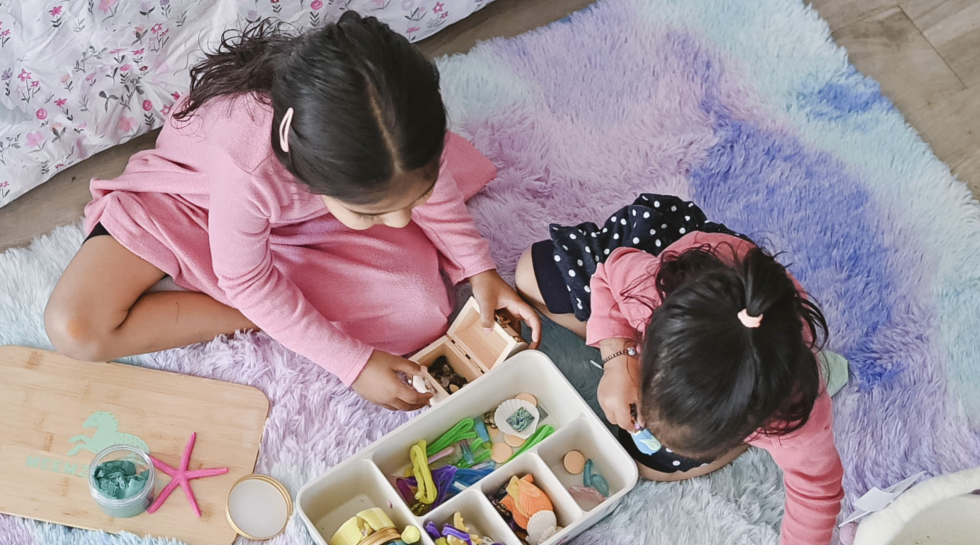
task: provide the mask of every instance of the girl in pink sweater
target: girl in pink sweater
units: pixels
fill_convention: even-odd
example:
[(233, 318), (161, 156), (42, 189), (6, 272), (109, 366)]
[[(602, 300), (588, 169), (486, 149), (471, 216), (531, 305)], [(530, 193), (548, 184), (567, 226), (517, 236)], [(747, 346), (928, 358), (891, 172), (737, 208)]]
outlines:
[[(448, 132), (436, 67), (400, 36), (375, 19), (347, 11), (338, 22), (299, 36), (288, 36), (276, 24), (263, 23), (240, 34), (226, 34), (219, 49), (192, 70), (192, 90), (160, 132), (155, 149), (133, 155), (123, 175), (113, 180), (92, 180), (93, 201), (86, 208), (85, 228), (90, 234), (56, 286), (44, 314), (48, 334), (56, 349), (77, 359), (100, 361), (190, 344), (243, 329), (262, 329), (288, 348), (325, 367), (368, 400), (392, 409), (412, 410), (423, 406), (428, 399), (403, 382), (397, 373), (418, 374), (418, 366), (402, 357), (444, 334), (451, 305), (442, 272), (454, 283), (469, 280), (487, 326), (492, 324), (494, 309), (505, 308), (530, 322), (537, 342), (538, 317), (497, 274), (486, 243), (463, 203), (495, 176), (494, 166), (463, 139)], [(150, 293), (146, 290), (167, 275), (187, 291)]]
[(652, 480), (673, 481), (704, 475), (728, 464), (750, 445), (766, 449), (783, 470), (787, 496), (780, 543), (798, 545), (829, 544), (842, 497), (842, 466), (833, 441), (831, 403), (814, 353), (828, 332), (822, 313), (783, 266), (749, 240), (707, 220), (699, 207), (673, 196), (645, 195), (614, 214), (600, 227), (588, 222), (573, 227), (551, 226), (551, 240), (537, 243), (518, 262), (517, 284), (522, 294), (552, 319), (585, 337), (588, 344), (600, 348), (604, 372), (596, 395), (608, 421), (620, 427), (619, 440), (637, 461), (642, 475)]

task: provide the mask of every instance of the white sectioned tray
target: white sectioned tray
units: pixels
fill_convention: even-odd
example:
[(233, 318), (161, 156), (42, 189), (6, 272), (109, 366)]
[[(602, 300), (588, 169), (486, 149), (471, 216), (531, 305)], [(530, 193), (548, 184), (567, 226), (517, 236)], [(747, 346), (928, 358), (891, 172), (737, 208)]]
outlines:
[[(421, 529), (423, 545), (434, 545), (423, 529), (425, 521), (433, 521), (439, 527), (452, 521), (453, 513), (459, 511), (472, 531), (507, 545), (523, 544), (485, 496), (495, 492), (514, 475), (533, 474), (534, 482), (551, 498), (561, 531), (541, 545), (557, 545), (572, 539), (607, 515), (612, 507), (637, 483), (638, 475), (635, 463), (547, 356), (540, 352), (528, 349), (496, 366), (463, 389), (304, 486), (297, 495), (298, 512), (316, 543), (326, 545), (333, 534), (346, 520), (365, 509), (376, 507), (384, 510), (400, 530), (411, 524)], [(410, 446), (423, 439), (431, 443), (462, 419), (486, 413), (505, 400), (524, 392), (533, 394), (548, 415), (541, 423), (553, 425), (557, 431), (536, 446), (497, 469), (477, 483), (421, 517), (416, 517), (393, 486), (390, 477), (404, 474)], [(582, 485), (582, 476), (566, 473), (562, 459), (569, 450), (577, 450), (595, 462), (596, 470), (608, 480), (611, 495), (601, 504), (581, 504), (570, 495), (565, 486)]]

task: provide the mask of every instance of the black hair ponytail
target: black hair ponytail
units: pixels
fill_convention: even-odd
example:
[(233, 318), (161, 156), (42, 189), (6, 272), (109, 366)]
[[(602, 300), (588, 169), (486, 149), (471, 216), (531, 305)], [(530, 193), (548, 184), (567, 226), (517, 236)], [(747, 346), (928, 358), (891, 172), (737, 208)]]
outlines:
[[(762, 249), (755, 248), (734, 263), (720, 258), (717, 251), (699, 248), (676, 255), (664, 255), (656, 281), (663, 303), (654, 313), (645, 335), (642, 356), (643, 411), (653, 433), (674, 450), (696, 459), (712, 459), (735, 447), (757, 430), (774, 435), (788, 434), (805, 425), (822, 387), (820, 370), (814, 353), (827, 336), (827, 324), (819, 308), (799, 292), (782, 264)], [(744, 308), (749, 316), (763, 316), (758, 328), (747, 327), (737, 316)]]
[[(327, 195), (352, 204), (372, 203), (403, 188), (393, 186), (395, 173), (418, 171), (435, 180), (444, 146), (447, 120), (439, 88), (439, 70), (403, 37), (373, 17), (362, 17), (353, 11), (346, 11), (337, 22), (297, 35), (282, 23), (265, 20), (242, 31), (226, 31), (218, 48), (191, 70), (191, 88), (186, 102), (173, 117), (179, 121), (188, 120), (205, 102), (218, 97), (250, 92), (273, 108), (273, 121), (270, 131), (273, 149), (282, 164), (314, 193)], [(289, 153), (280, 148), (278, 127), (289, 107), (295, 110), (289, 135)]]

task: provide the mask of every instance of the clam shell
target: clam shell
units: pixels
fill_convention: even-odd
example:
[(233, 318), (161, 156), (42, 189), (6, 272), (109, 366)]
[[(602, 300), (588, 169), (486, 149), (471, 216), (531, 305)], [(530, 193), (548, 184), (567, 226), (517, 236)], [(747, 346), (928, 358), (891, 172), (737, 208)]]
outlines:
[[(540, 422), (540, 414), (536, 406), (524, 400), (516, 399), (509, 399), (500, 404), (497, 408), (494, 414), (494, 422), (501, 432), (519, 437), (525, 440), (533, 434)], [(526, 429), (521, 432), (516, 431), (507, 421), (507, 418), (514, 414), (520, 408), (527, 410), (534, 418), (533, 422)]]
[(533, 516), (528, 522), (527, 526), (528, 540), (529, 545), (537, 545), (552, 536), (557, 532), (557, 521), (555, 513), (550, 511), (540, 511)]

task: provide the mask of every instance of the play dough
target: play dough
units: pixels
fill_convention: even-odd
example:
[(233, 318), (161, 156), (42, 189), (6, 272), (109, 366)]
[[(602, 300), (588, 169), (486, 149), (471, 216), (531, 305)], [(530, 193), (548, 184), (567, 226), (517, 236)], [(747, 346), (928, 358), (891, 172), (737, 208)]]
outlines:
[(149, 476), (148, 470), (137, 473), (135, 464), (128, 460), (112, 460), (103, 463), (96, 467), (93, 478), (96, 489), (105, 497), (120, 500), (131, 498), (137, 495), (142, 491)]

